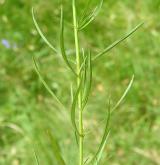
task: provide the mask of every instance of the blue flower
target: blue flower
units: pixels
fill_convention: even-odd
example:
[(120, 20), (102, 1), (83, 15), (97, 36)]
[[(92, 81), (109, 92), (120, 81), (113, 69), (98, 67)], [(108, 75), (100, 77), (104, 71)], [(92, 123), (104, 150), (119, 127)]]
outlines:
[(2, 42), (2, 46), (3, 44), (7, 49), (11, 48), (11, 46), (8, 40), (4, 39), (2, 39), (1, 44)]

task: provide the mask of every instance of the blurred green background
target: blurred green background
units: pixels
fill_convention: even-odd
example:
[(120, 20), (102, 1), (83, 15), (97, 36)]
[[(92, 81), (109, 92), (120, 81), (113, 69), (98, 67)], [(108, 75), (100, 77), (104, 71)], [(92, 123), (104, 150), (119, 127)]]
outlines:
[[(113, 106), (121, 96), (133, 74), (135, 74), (135, 81), (125, 100), (112, 116), (111, 125), (111, 133), (103, 156), (102, 165), (160, 165), (160, 49), (160, 0), (114, 0), (105, 0), (102, 10), (94, 22), (89, 25), (80, 35), (81, 47), (86, 48), (90, 47), (94, 55), (130, 30), (141, 22), (145, 22), (144, 26), (140, 29), (132, 36), (108, 53), (94, 63), (93, 85), (92, 92), (87, 109), (85, 112), (85, 124), (86, 130), (90, 133), (86, 136), (85, 143), (85, 157), (94, 154), (101, 139), (105, 122), (106, 110), (105, 105), (109, 95), (111, 95), (111, 102)], [(46, 134), (46, 130), (50, 129), (58, 140), (61, 147), (64, 158), (68, 165), (75, 165), (77, 161), (76, 157), (78, 152), (71, 123), (69, 119), (70, 95), (70, 84), (73, 78), (60, 56), (52, 52), (45, 44), (38, 34), (35, 28), (32, 20), (31, 11), (32, 6), (35, 6), (36, 16), (41, 28), (49, 40), (58, 48), (59, 36), (60, 1), (56, 0), (0, 0), (0, 165), (35, 165), (34, 152), (35, 147), (41, 165), (57, 165), (55, 161), (50, 143)], [(72, 22), (71, 1), (64, 0), (65, 24), (65, 36), (67, 51), (73, 54), (74, 50), (74, 40), (70, 23)], [(43, 86), (35, 72), (31, 56), (35, 56), (39, 64), (42, 74), (49, 85), (56, 94), (68, 108), (68, 112), (60, 109), (52, 98)], [(85, 0), (77, 1), (79, 15), (85, 7)], [(98, 0), (93, 0), (91, 5), (95, 6)]]

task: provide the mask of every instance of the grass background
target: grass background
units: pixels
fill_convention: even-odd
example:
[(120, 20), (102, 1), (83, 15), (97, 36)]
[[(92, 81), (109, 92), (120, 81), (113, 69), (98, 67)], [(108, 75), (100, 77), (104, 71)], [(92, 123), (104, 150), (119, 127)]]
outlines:
[[(88, 107), (85, 113), (85, 126), (90, 133), (86, 138), (85, 144), (88, 149), (85, 152), (85, 157), (94, 154), (102, 136), (106, 111), (105, 105), (109, 95), (111, 95), (112, 106), (114, 105), (125, 89), (132, 75), (135, 74), (135, 80), (133, 86), (122, 105), (115, 112), (112, 116), (110, 137), (104, 153), (103, 159), (101, 163), (103, 165), (109, 164), (114, 165), (151, 165), (160, 164), (160, 99), (160, 63), (159, 47), (160, 43), (160, 25), (159, 21), (160, 5), (160, 0), (137, 0), (133, 1), (127, 0), (119, 1), (108, 0), (104, 2), (103, 8), (96, 20), (83, 31), (80, 35), (81, 46), (85, 48), (91, 48), (93, 55), (104, 48), (141, 22), (145, 22), (144, 26), (131, 37), (107, 54), (95, 62), (94, 67), (94, 82), (92, 90), (92, 97), (90, 98)], [(19, 165), (36, 164), (34, 158), (33, 149), (35, 148), (39, 158), (41, 165), (56, 165), (50, 143), (45, 133), (47, 129), (51, 129), (58, 140), (61, 147), (64, 158), (69, 165), (75, 165), (77, 161), (76, 156), (78, 152), (70, 120), (68, 120), (70, 103), (70, 82), (73, 78), (60, 56), (53, 53), (44, 43), (36, 31), (31, 16), (31, 7), (35, 5), (36, 15), (43, 31), (51, 42), (58, 48), (60, 4), (59, 0), (48, 0), (44, 1), (36, 0), (0, 0), (0, 40), (7, 39), (11, 46), (8, 50), (1, 42), (0, 45), (0, 165)], [(33, 54), (38, 60), (42, 73), (45, 79), (52, 89), (68, 108), (68, 112), (59, 109), (54, 101), (45, 89), (39, 79), (34, 70), (32, 59)], [(71, 27), (69, 23), (72, 19), (71, 4), (69, 0), (64, 0), (65, 16), (65, 37), (67, 50), (73, 54), (74, 46), (74, 40)], [(85, 0), (78, 1), (78, 10), (80, 14), (85, 6)], [(97, 0), (93, 0), (93, 7), (97, 2)]]

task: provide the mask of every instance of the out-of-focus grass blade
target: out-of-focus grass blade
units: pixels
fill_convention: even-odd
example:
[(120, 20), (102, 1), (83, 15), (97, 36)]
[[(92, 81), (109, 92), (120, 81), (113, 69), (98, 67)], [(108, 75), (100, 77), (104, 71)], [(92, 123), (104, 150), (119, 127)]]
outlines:
[(38, 66), (34, 57), (32, 57), (34, 64), (36, 73), (37, 73), (41, 81), (49, 93), (50, 93), (54, 100), (56, 100), (57, 103), (64, 109), (66, 109), (62, 103), (58, 98), (52, 91), (43, 78), (38, 68)]
[(81, 90), (82, 85), (82, 81), (81, 81), (78, 88), (77, 89), (77, 90), (73, 99), (72, 105), (71, 108), (71, 121), (74, 128), (76, 132), (79, 136), (84, 136), (80, 134), (77, 127), (76, 122), (76, 114), (75, 116), (76, 107), (78, 99), (78, 96)]
[(133, 75), (126, 89), (123, 94), (114, 107), (113, 106), (112, 112), (119, 106), (126, 96), (130, 89), (133, 83), (134, 79), (134, 75)]
[(3, 127), (7, 127), (15, 131), (17, 133), (21, 133), (19, 134), (24, 135), (24, 131), (17, 125), (13, 123), (9, 122), (2, 122), (1, 124), (0, 122), (0, 126)]
[(101, 52), (94, 57), (93, 60), (95, 60), (103, 55), (109, 51), (120, 43), (126, 39), (139, 29), (144, 23), (141, 23), (139, 24), (128, 33), (123, 37), (113, 43), (106, 48)]
[(49, 42), (41, 30), (36, 20), (34, 12), (34, 8), (32, 6), (32, 18), (35, 26), (39, 34), (44, 41), (53, 51), (57, 53), (58, 52), (54, 46)]
[(64, 60), (67, 65), (75, 75), (77, 75), (69, 62), (65, 51), (64, 40), (64, 23), (63, 12), (63, 8), (61, 5), (61, 12), (60, 27), (60, 43), (61, 53)]
[(37, 165), (41, 165), (39, 163), (38, 157), (34, 149), (34, 154), (36, 162)]
[(88, 61), (88, 81), (85, 93), (83, 105), (83, 109), (84, 109), (88, 101), (89, 95), (91, 90), (92, 80), (92, 62), (91, 53), (89, 50)]
[(54, 155), (58, 164), (59, 165), (66, 165), (66, 164), (62, 156), (61, 157), (61, 152), (60, 147), (56, 139), (50, 131), (47, 131), (49, 138), (52, 148)]
[(88, 164), (88, 162), (90, 158), (89, 155), (84, 162), (83, 165)]
[(100, 11), (102, 7), (103, 1), (104, 0), (101, 0), (94, 10), (93, 9), (93, 13), (92, 11), (88, 16), (84, 17), (84, 19), (80, 25), (79, 28), (79, 30), (81, 30), (85, 28), (87, 26), (93, 21)]

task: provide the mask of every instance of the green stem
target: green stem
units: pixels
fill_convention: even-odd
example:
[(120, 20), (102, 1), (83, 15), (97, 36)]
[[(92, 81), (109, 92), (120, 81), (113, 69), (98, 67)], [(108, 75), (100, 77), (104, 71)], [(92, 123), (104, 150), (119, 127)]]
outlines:
[[(79, 46), (78, 33), (78, 27), (77, 18), (76, 7), (75, 0), (72, 0), (73, 15), (73, 19), (74, 33), (75, 42), (76, 56), (77, 72), (77, 87), (79, 87), (81, 79), (80, 70), (81, 63), (80, 56)], [(78, 98), (78, 102), (79, 114), (79, 134), (80, 132), (79, 141), (79, 165), (83, 165), (83, 138), (84, 140), (83, 133), (83, 121), (82, 104), (82, 95), (80, 91)]]

